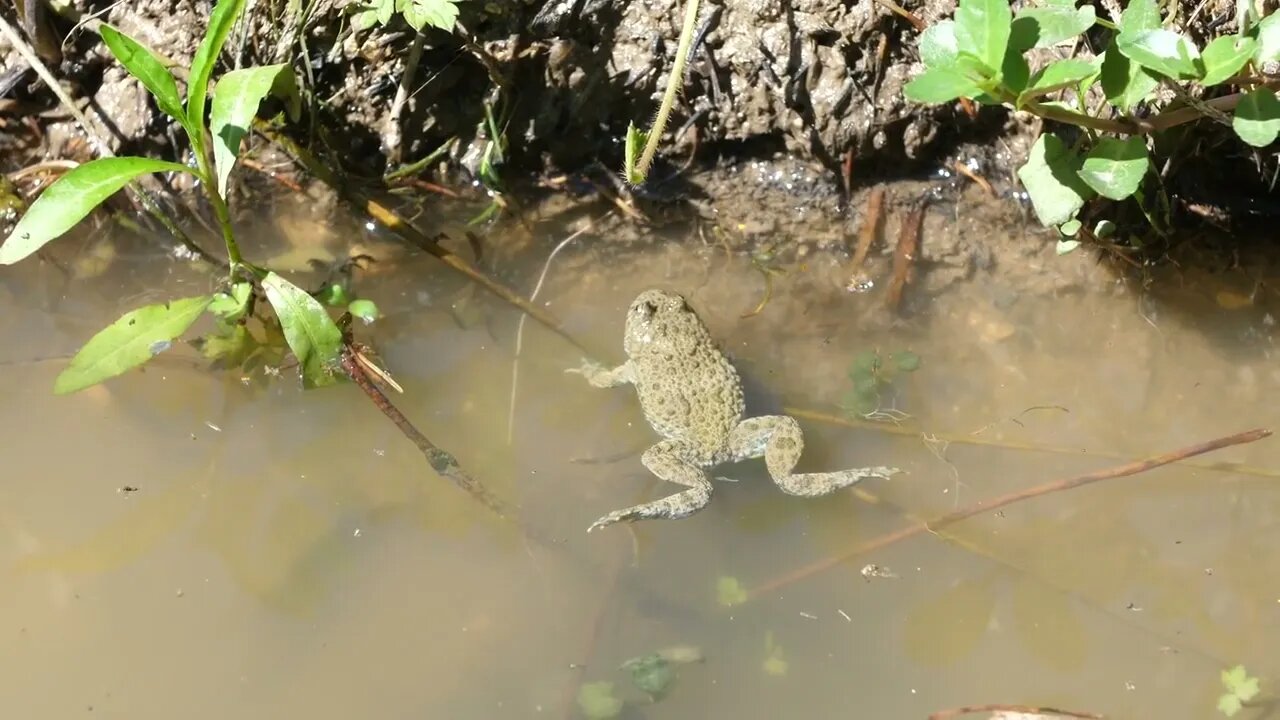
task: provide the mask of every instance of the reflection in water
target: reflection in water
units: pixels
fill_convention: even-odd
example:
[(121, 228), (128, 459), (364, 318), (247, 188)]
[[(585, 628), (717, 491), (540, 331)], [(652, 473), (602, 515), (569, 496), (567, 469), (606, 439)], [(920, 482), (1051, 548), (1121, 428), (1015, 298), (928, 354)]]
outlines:
[[(426, 468), (420, 455), (350, 385), (303, 393), (292, 382), (252, 383), (199, 369), (190, 350), (174, 347), (155, 366), (77, 395), (54, 399), (49, 390), (63, 356), (128, 307), (208, 283), (199, 273), (136, 255), (104, 256), (75, 283), (31, 263), (0, 274), (6, 482), (0, 486), (0, 605), (8, 619), (0, 702), (16, 717), (61, 718), (88, 711), (111, 717), (260, 718), (377, 716), (479, 718), (575, 717), (579, 684), (610, 681), (636, 717), (911, 717), (966, 703), (1005, 702), (1070, 707), (1125, 717), (1207, 717), (1216, 702), (1219, 669), (1241, 662), (1265, 684), (1279, 672), (1270, 647), (1280, 589), (1274, 442), (1236, 448), (1187, 464), (1018, 504), (881, 550), (739, 605), (721, 606), (716, 588), (755, 588), (817, 558), (977, 500), (1255, 426), (1275, 426), (1271, 316), (1262, 297), (1243, 305), (1204, 280), (1164, 294), (1099, 288), (1070, 295), (1032, 294), (1003, 274), (913, 299), (906, 319), (884, 319), (875, 293), (844, 294), (839, 259), (819, 254), (773, 278), (774, 293), (757, 315), (765, 281), (751, 263), (698, 247), (668, 246), (603, 261), (590, 249), (564, 251), (541, 296), (607, 363), (619, 360), (624, 307), (640, 289), (656, 284), (686, 293), (745, 374), (751, 415), (792, 407), (841, 414), (856, 356), (910, 350), (921, 367), (894, 379), (890, 397), (901, 425), (848, 428), (802, 418), (808, 445), (799, 470), (859, 466), (884, 459), (909, 473), (818, 501), (779, 494), (758, 460), (727, 467), (712, 504), (690, 519), (584, 532), (606, 510), (667, 494), (639, 464), (638, 453), (654, 441), (630, 392), (596, 393), (562, 370), (577, 364), (577, 352), (531, 323), (525, 331), (512, 441), (506, 438), (516, 317), (420, 258), (404, 258), (366, 288), (387, 316), (367, 337), (407, 392), (396, 401), (419, 427), (556, 543), (532, 544)], [(695, 647), (703, 662), (677, 665), (665, 698), (651, 707), (620, 665), (670, 647)]]

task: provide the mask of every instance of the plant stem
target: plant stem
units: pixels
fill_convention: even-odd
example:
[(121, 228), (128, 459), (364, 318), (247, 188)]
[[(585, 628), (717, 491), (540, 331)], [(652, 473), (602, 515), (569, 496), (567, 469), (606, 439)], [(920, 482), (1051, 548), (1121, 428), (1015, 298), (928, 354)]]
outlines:
[(675, 100), (683, 81), (684, 69), (696, 26), (699, 2), (695, 0), (688, 0), (684, 21), (675, 57), (668, 80), (666, 90), (653, 125), (648, 134), (648, 139), (636, 169), (641, 178), (646, 178), (655, 155)]

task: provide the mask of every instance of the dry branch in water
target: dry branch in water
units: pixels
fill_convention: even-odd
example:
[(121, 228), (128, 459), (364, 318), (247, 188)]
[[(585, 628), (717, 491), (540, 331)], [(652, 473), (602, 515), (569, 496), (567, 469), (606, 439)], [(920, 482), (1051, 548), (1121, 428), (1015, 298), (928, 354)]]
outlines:
[(936, 712), (929, 715), (929, 720), (946, 720), (968, 714), (977, 713), (992, 713), (997, 712), (1027, 714), (1044, 717), (1052, 716), (1090, 720), (1104, 720), (1105, 716), (1093, 713), (1058, 709), (1054, 708), (1012, 704), (987, 704), (960, 707)]
[(979, 514), (995, 510), (1017, 502), (1109, 479), (1136, 475), (1152, 469), (1232, 446), (1251, 443), (1270, 436), (1272, 432), (1266, 429), (1256, 429), (1201, 443), (1160, 455), (1095, 472), (1043, 484), (972, 504), (932, 520), (916, 523), (805, 566), (756, 587), (748, 593), (748, 599), (756, 599), (761, 595), (789, 585), (837, 566), (859, 555), (885, 547), (895, 542), (927, 532), (935, 533), (947, 526)]

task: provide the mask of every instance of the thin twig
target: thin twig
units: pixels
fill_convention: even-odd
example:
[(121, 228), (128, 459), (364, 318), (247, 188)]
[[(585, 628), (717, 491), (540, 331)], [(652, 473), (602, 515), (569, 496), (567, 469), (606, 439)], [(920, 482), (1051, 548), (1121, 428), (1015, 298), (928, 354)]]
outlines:
[(382, 144), (387, 157), (387, 163), (392, 166), (400, 164), (402, 155), (402, 143), (401, 118), (410, 93), (411, 86), (421, 58), (425, 37), (419, 31), (415, 36), (409, 51), (395, 96), (384, 123)]
[(898, 240), (893, 259), (893, 272), (885, 299), (885, 306), (892, 312), (896, 313), (900, 310), (902, 296), (911, 267), (919, 251), (925, 204), (921, 200), (912, 208), (900, 227)]
[[(514, 420), (518, 382), (518, 373), (523, 341), (523, 332), (528, 315), (522, 314), (518, 323), (515, 347), (512, 363), (512, 371), (511, 392), (509, 406), (507, 443), (511, 444), (514, 433)], [(556, 245), (548, 256), (535, 286), (530, 296), (530, 302), (535, 301), (542, 287), (554, 259), (562, 249), (566, 247), (580, 236), (594, 227), (596, 219), (589, 219), (586, 225), (573, 233)]]
[(1182, 449), (1115, 467), (1070, 478), (1051, 482), (1003, 495), (987, 501), (980, 501), (932, 520), (913, 524), (795, 570), (752, 589), (747, 596), (752, 599), (833, 568), (857, 556), (926, 532), (935, 533), (952, 524), (979, 514), (992, 511), (1025, 500), (1086, 485), (1103, 480), (1136, 475), (1155, 468), (1228, 447), (1257, 441), (1270, 436), (1272, 431), (1264, 429), (1255, 429), (1187, 447)]
[(884, 215), (883, 210), (885, 191), (884, 186), (878, 186), (871, 190), (866, 205), (863, 221), (854, 255), (849, 265), (849, 286), (861, 285), (864, 280), (863, 273), (863, 266), (870, 249), (880, 231)]
[(1053, 715), (1070, 718), (1078, 718), (1086, 720), (1103, 720), (1105, 716), (1093, 713), (1058, 709), (1054, 708), (1012, 704), (987, 704), (966, 706), (935, 712), (929, 715), (929, 720), (947, 720), (967, 714), (978, 713), (991, 713), (998, 712), (1026, 714), (1044, 716)]

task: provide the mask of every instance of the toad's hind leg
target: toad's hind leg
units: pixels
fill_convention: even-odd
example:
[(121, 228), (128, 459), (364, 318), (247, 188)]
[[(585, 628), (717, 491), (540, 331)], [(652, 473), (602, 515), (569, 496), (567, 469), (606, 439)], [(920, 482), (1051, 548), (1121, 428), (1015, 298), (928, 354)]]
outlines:
[(712, 486), (705, 473), (696, 461), (697, 453), (690, 444), (677, 440), (665, 440), (648, 449), (642, 457), (642, 462), (650, 471), (663, 480), (687, 486), (686, 490), (655, 501), (612, 512), (599, 519), (588, 528), (587, 532), (619, 522), (659, 518), (668, 519), (684, 518), (699, 511), (709, 502), (712, 492)]
[(764, 456), (767, 468), (772, 479), (782, 490), (793, 495), (811, 497), (826, 495), (870, 477), (887, 478), (901, 470), (888, 467), (868, 467), (821, 473), (792, 474), (792, 471), (798, 462), (805, 445), (799, 423), (791, 417), (779, 415), (750, 418), (740, 423), (731, 433), (728, 441), (730, 452), (735, 460)]

